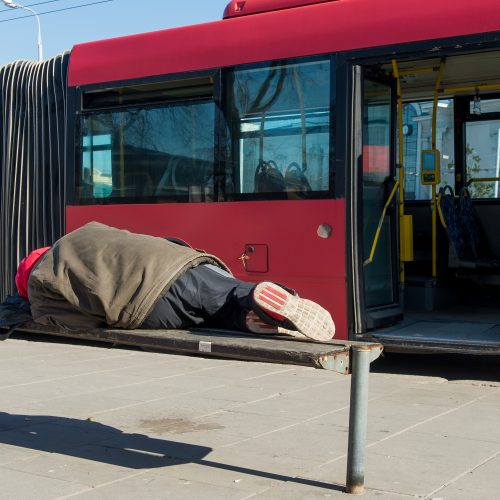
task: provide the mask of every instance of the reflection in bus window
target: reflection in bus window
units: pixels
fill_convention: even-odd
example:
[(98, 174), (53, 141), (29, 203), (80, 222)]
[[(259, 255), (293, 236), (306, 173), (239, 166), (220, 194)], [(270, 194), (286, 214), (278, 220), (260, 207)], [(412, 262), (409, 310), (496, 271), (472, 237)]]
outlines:
[(230, 194), (264, 193), (270, 196), (280, 193), (293, 198), (329, 192), (330, 188), (330, 110), (331, 102), (330, 77), (331, 65), (330, 60), (319, 60), (300, 63), (275, 62), (270, 65), (232, 71), (229, 75), (228, 86), (230, 123), (232, 138), (232, 156), (228, 166), (226, 190)]
[[(387, 199), (391, 176), (391, 160), (390, 156), (392, 123), (391, 108), (391, 90), (389, 86), (383, 83), (366, 79), (364, 83), (363, 94), (363, 152), (362, 175), (363, 203), (362, 207), (363, 219), (363, 258), (368, 259), (378, 229), (379, 219)], [(394, 300), (393, 273), (393, 254), (390, 219), (393, 215), (390, 210), (386, 215), (387, 220), (380, 229), (380, 234), (373, 263), (365, 268), (364, 277), (365, 302), (368, 307), (376, 307), (391, 304)]]
[[(424, 101), (407, 103), (403, 105), (403, 124), (405, 180), (405, 200), (430, 200), (432, 189), (431, 185), (421, 185), (420, 174), (421, 150), (432, 149), (432, 115), (433, 101)], [(441, 182), (436, 188), (447, 185), (454, 187), (455, 179), (454, 136), (453, 100), (443, 99), (438, 102), (436, 137), (436, 146), (441, 154)]]
[(213, 198), (214, 186), (214, 104), (210, 100), (171, 105), (99, 112), (84, 115), (82, 121), (81, 167), (79, 182), (80, 199), (98, 200), (112, 202), (133, 198), (179, 199), (193, 201), (209, 200)]
[(82, 158), (82, 169), (81, 192), (81, 197), (89, 197), (104, 198), (109, 196), (112, 191), (111, 150), (111, 134), (96, 134), (94, 135), (86, 135), (83, 137)]

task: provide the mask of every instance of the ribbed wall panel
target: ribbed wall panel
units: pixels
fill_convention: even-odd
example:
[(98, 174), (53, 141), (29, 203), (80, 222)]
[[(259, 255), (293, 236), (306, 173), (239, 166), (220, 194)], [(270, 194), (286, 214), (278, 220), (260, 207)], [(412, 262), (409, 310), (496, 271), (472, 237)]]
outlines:
[(19, 260), (33, 249), (51, 244), (64, 233), (65, 221), (65, 179), (67, 96), (67, 73), (69, 52), (43, 62), (19, 61), (0, 67), (0, 274), (0, 301), (15, 291), (14, 278)]

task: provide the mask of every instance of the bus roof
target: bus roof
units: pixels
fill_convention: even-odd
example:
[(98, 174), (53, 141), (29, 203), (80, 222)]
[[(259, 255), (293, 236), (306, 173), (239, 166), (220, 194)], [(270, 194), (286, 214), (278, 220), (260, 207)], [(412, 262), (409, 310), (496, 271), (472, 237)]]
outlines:
[(469, 0), (409, 0), (405, 2), (398, 0), (339, 0), (310, 4), (298, 7), (232, 18), (209, 23), (141, 34), (76, 45), (72, 51), (69, 68), (69, 85), (73, 86), (125, 80), (164, 74), (178, 73), (230, 66), (239, 64), (401, 43), (500, 31), (500, 11), (497, 0), (482, 0), (472, 7)]

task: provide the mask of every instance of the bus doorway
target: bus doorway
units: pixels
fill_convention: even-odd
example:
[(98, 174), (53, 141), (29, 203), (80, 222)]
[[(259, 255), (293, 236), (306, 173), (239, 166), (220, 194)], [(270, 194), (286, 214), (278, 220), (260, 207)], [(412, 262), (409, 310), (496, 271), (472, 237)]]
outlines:
[[(399, 138), (397, 120), (392, 119), (390, 134), (396, 137), (394, 152), (402, 144), (403, 154), (404, 213), (412, 217), (414, 259), (405, 263), (403, 277), (397, 272), (400, 261), (397, 208), (400, 203), (399, 195), (388, 205), (372, 264), (358, 267), (364, 289), (363, 302), (359, 306), (358, 337), (371, 338), (382, 342), (387, 350), (500, 354), (500, 237), (497, 232), (500, 205), (500, 49), (473, 51), (469, 46), (467, 52), (420, 59), (401, 58), (398, 62), (401, 77), (402, 111), (402, 142)], [(358, 185), (359, 228), (362, 233), (359, 261), (366, 260), (371, 238), (390, 194), (394, 176), (401, 180), (401, 173), (388, 167), (378, 180), (379, 187), (385, 182), (390, 184), (375, 195), (375, 177), (370, 127), (381, 127), (381, 120), (372, 120), (373, 114), (367, 111), (371, 105), (365, 90), (361, 90), (362, 104), (357, 118), (361, 120), (359, 152), (362, 157)], [(392, 290), (401, 292), (392, 305), (382, 305), (372, 310), (370, 290), (379, 301), (384, 300), (383, 283), (396, 278)], [(424, 153), (435, 150), (439, 169), (434, 188), (426, 175)], [(372, 67), (389, 77), (393, 76), (393, 59)], [(400, 304), (404, 317), (372, 315)], [(370, 89), (365, 66), (362, 89)], [(438, 71), (442, 71), (442, 80), (436, 84)], [(433, 209), (436, 222), (433, 229)], [(371, 279), (377, 284), (371, 288)], [(377, 168), (384, 164), (378, 160)], [(379, 200), (378, 208), (373, 202)]]
[[(358, 126), (355, 130), (355, 149), (358, 153), (356, 164), (356, 190), (351, 195), (357, 206), (354, 211), (357, 221), (354, 230), (357, 236), (352, 239), (357, 271), (353, 274), (360, 277), (354, 288), (357, 295), (357, 331), (376, 328), (399, 321), (402, 317), (402, 313), (398, 283), (398, 251), (396, 243), (397, 228), (396, 223), (397, 215), (395, 203), (391, 203), (386, 207), (389, 198), (394, 199), (395, 189), (395, 138), (394, 134), (395, 106), (394, 79), (381, 77), (373, 72), (357, 67), (355, 71), (355, 81), (357, 108), (357, 120)], [(385, 213), (383, 225), (379, 225), (380, 217)]]

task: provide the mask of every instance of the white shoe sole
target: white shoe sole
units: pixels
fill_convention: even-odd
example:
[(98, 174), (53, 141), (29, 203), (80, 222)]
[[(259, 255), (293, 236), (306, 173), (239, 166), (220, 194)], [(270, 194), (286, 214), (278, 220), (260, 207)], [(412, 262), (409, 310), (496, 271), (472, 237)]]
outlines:
[(266, 314), (277, 315), (282, 317), (294, 327), (290, 330), (296, 330), (308, 338), (319, 341), (330, 341), (335, 333), (335, 326), (330, 314), (315, 302), (305, 299), (300, 298), (291, 294), (281, 287), (271, 282), (263, 282), (258, 284), (254, 290), (253, 295), (254, 301)]

